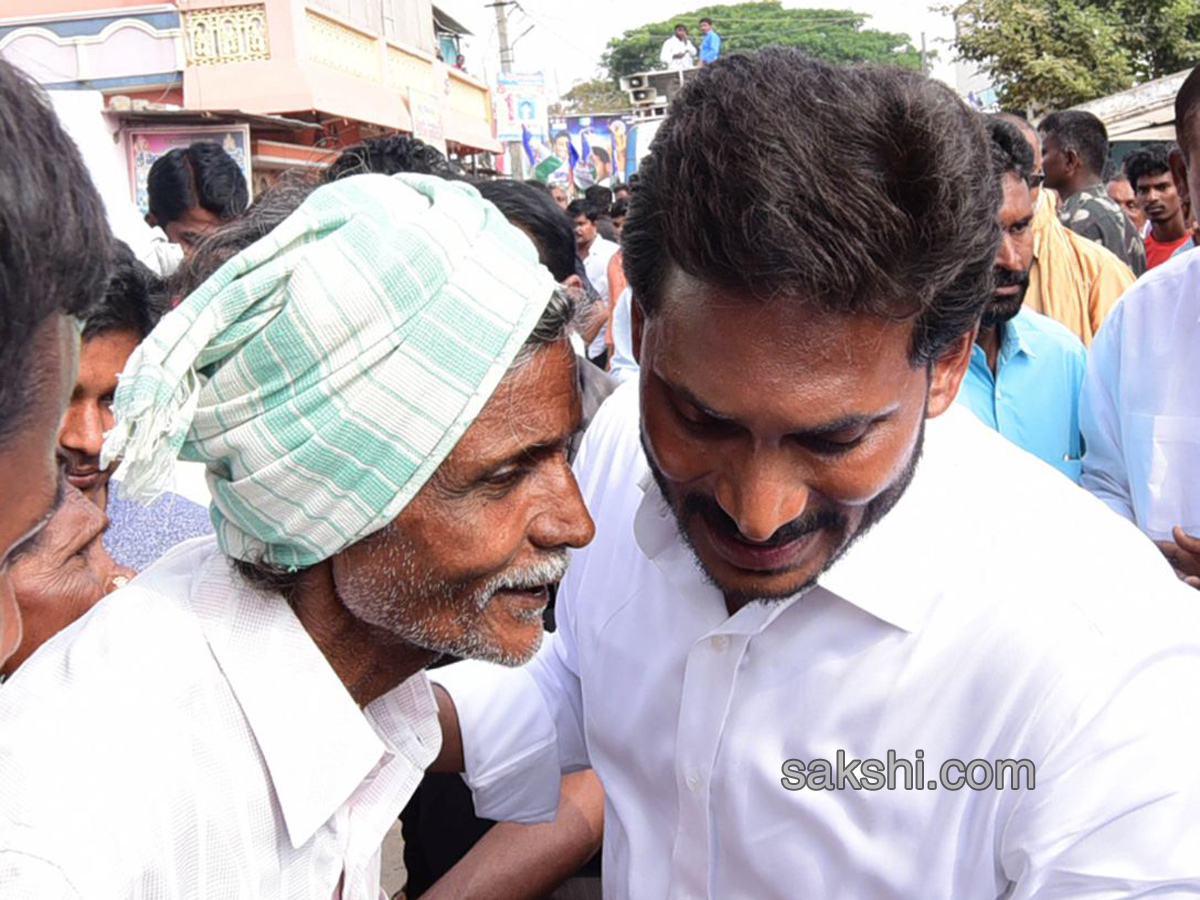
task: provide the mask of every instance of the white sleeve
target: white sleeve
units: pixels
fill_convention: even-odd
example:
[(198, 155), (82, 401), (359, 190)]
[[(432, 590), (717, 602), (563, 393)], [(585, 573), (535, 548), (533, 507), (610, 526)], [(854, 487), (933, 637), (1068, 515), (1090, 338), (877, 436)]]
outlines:
[(660, 61), (665, 65), (670, 66), (674, 61), (673, 57), (674, 53), (674, 49), (672, 45), (674, 39), (669, 39), (664, 42), (660, 51)]
[(1008, 900), (1111, 900), (1135, 897), (1200, 898), (1200, 767), (1195, 766), (1195, 748), (1200, 737), (1200, 704), (1195, 686), (1200, 676), (1200, 654), (1193, 639), (1195, 619), (1181, 619), (1181, 639), (1130, 665), (1111, 679), (1103, 679), (1073, 710), (1062, 709), (1062, 736), (1042, 760), (1036, 760), (1036, 786), (1019, 794), (1013, 811), (999, 832), (1000, 863), (1015, 883)]
[(1124, 518), (1135, 522), (1122, 434), (1120, 400), (1121, 342), (1126, 304), (1122, 302), (1115, 307), (1105, 321), (1091, 346), (1080, 401), (1080, 429), (1084, 443), (1081, 485)]
[(524, 823), (552, 821), (557, 811), (562, 772), (588, 766), (582, 726), (582, 703), (569, 618), (564, 615), (560, 596), (557, 632), (548, 634), (536, 658), (524, 667), (512, 668), (476, 661), (466, 661), (428, 673), (430, 680), (442, 686), (454, 701), (461, 729), (465, 768), (464, 779), (473, 792), (476, 813), (483, 818)]

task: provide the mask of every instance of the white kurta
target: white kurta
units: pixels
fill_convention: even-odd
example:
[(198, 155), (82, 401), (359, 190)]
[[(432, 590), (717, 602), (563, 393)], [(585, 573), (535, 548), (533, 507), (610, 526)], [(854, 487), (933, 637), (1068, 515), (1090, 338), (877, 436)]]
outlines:
[(60, 898), (171, 900), (178, 898), (331, 900), (379, 900), (381, 842), (441, 745), (429, 682), (420, 673), (360, 710), (283, 598), (248, 588), (209, 537), (186, 542), (38, 651), (0, 691), (0, 896), (7, 900), (56, 900)]
[[(469, 779), (483, 816), (532, 820), (553, 813), (560, 769), (593, 764), (606, 789), (604, 877), (606, 898), (757, 900), (808, 898), (952, 900), (1124, 898), (1157, 888), (1161, 897), (1200, 896), (1200, 770), (1193, 757), (1200, 740), (1200, 604), (1143, 536), (1072, 483), (956, 408), (928, 424), (925, 454), (907, 495), (810, 592), (789, 601), (748, 605), (733, 616), (697, 568), (649, 474), (638, 443), (637, 384), (626, 384), (603, 406), (587, 434), (578, 463), (581, 485), (597, 525), (596, 541), (576, 556), (559, 598), (559, 630), (529, 666), (513, 671), (468, 662), (432, 674), (451, 691), (461, 719)], [(835, 761), (839, 750), (849, 759), (924, 759), (921, 790), (786, 790), (782, 766), (787, 759)], [(927, 787), (949, 760), (1031, 760), (1037, 770), (1034, 790)]]
[(1085, 445), (1081, 484), (1153, 538), (1166, 539), (1177, 524), (1190, 534), (1200, 535), (1200, 251), (1190, 251), (1148, 272), (1129, 289), (1105, 320), (1091, 347), (1080, 405), (1080, 426)]

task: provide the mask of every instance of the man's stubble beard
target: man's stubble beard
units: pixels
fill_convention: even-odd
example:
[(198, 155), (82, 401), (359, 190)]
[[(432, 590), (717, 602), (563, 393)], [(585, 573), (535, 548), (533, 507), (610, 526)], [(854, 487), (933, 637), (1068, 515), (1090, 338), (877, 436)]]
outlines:
[[(723, 594), (732, 609), (749, 603), (785, 600), (806, 592), (864, 535), (893, 508), (910, 486), (923, 450), (926, 418), (923, 411), (919, 432), (909, 458), (899, 476), (865, 506), (862, 518), (854, 531), (841, 537), (837, 546), (826, 561), (814, 575), (797, 587), (782, 593), (760, 595), (731, 590), (723, 586), (701, 557), (686, 526), (685, 520), (690, 519), (686, 497), (678, 508), (672, 498), (669, 483), (657, 466), (649, 449), (644, 428), (639, 431), (645, 459), (667, 507), (675, 521), (677, 531), (710, 584)], [(827, 526), (819, 530), (830, 530), (839, 526), (843, 532), (847, 530), (844, 516), (838, 515), (841, 525), (836, 526), (826, 517)], [(788, 527), (789, 523), (776, 532)]]
[[(360, 566), (343, 574), (338, 583), (338, 598), (350, 613), (395, 641), (444, 655), (467, 659), (477, 659), (513, 667), (529, 662), (540, 646), (540, 638), (519, 652), (501, 645), (483, 626), (487, 606), (494, 601), (499, 590), (561, 581), (570, 559), (566, 550), (550, 552), (533, 564), (513, 568), (479, 586), (447, 578), (418, 566), (416, 550), (399, 535), (389, 536), (386, 545), (373, 549), (373, 566)], [(539, 625), (542, 619), (540, 610), (535, 617)]]

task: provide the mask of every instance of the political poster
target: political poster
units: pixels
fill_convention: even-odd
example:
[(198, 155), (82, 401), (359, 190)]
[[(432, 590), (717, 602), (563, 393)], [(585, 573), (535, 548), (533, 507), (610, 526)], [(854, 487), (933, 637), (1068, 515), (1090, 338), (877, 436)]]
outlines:
[(496, 75), (493, 97), (497, 139), (503, 142), (523, 140), (523, 130), (528, 130), (533, 139), (543, 141), (547, 140), (547, 123), (548, 111), (544, 75), (539, 72), (523, 74), (512, 73)]
[(569, 181), (574, 193), (580, 194), (594, 184), (610, 187), (622, 181), (627, 165), (629, 124), (625, 116), (617, 114), (562, 116), (550, 121), (551, 142), (555, 157), (564, 158), (568, 164), (559, 179)]

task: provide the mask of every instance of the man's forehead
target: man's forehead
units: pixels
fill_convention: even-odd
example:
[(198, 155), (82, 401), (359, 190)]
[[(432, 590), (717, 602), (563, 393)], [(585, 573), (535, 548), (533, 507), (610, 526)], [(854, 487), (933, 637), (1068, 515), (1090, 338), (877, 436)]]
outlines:
[(578, 426), (580, 411), (575, 356), (566, 340), (538, 349), (528, 361), (510, 370), (504, 377), (475, 420), (471, 423), (447, 460), (472, 465), (502, 458), (525, 447), (534, 446), (569, 436)]
[(753, 370), (755, 378), (777, 376), (786, 381), (804, 381), (801, 373), (821, 371), (827, 375), (848, 375), (858, 369), (864, 357), (906, 359), (912, 335), (912, 321), (903, 318), (885, 319), (865, 313), (836, 312), (800, 296), (757, 296), (748, 290), (710, 284), (671, 265), (662, 286), (662, 301), (653, 318), (654, 326), (667, 340), (650, 342), (649, 354), (661, 353), (663, 358), (643, 360), (681, 378), (685, 370), (721, 371), (723, 379), (743, 382)]

